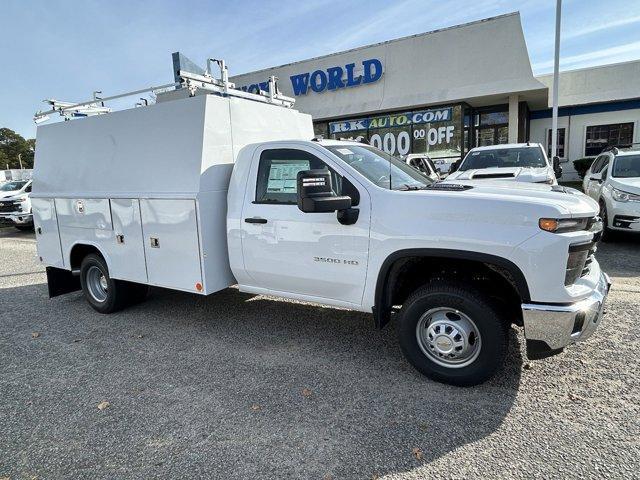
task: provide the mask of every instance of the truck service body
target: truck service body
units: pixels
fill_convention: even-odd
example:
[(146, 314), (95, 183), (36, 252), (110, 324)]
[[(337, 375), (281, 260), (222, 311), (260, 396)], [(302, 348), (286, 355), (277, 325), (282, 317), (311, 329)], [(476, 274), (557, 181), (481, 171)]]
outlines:
[[(272, 295), (372, 313), (378, 328), (398, 318), (400, 345), (412, 365), (433, 379), (459, 385), (473, 385), (489, 378), (505, 356), (506, 328), (513, 323), (524, 325), (530, 358), (540, 358), (559, 352), (568, 344), (588, 338), (599, 322), (610, 283), (593, 256), (600, 233), (597, 203), (577, 191), (556, 186), (499, 182), (441, 184), (425, 178), (400, 161), (358, 142), (314, 140), (311, 118), (290, 108), (257, 100), (249, 93), (239, 97), (224, 85), (222, 93), (183, 88), (160, 97), (154, 105), (38, 127), (32, 200), (39, 258), (46, 266), (51, 297), (82, 288), (90, 304), (104, 314), (119, 309), (150, 285), (207, 295), (236, 284), (244, 292)], [(388, 173), (376, 174), (382, 166)]]

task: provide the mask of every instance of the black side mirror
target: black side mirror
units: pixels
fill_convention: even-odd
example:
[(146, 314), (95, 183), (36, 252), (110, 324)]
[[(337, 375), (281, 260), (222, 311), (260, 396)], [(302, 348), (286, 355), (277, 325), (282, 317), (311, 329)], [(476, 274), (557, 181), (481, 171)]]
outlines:
[(558, 156), (554, 156), (553, 159), (553, 168), (556, 178), (559, 179), (562, 177), (563, 169), (561, 165), (560, 164), (560, 160)]
[(449, 171), (449, 174), (453, 173), (457, 171), (460, 165), (460, 160), (457, 160), (451, 164)]
[(297, 204), (299, 209), (305, 213), (324, 213), (345, 210), (351, 208), (352, 201), (350, 196), (337, 196), (333, 193), (331, 175), (328, 169), (300, 171), (297, 175)]

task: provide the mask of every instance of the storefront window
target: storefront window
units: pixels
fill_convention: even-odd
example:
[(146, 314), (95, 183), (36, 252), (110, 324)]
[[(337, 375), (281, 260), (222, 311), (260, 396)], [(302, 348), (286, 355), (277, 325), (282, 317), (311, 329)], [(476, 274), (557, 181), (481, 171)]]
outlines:
[(473, 116), (474, 120), (475, 133), (472, 147), (488, 146), (499, 144), (504, 144), (508, 143), (508, 106), (496, 106), (487, 111), (476, 111)]
[(447, 107), (419, 110), (337, 122), (330, 122), (329, 127), (329, 135), (333, 138), (349, 138), (357, 140), (365, 139), (372, 145), (390, 154), (401, 157), (405, 156), (411, 153), (425, 153), (435, 159), (452, 159), (460, 158), (462, 150), (462, 105), (456, 105)]
[(591, 126), (586, 128), (585, 156), (595, 156), (602, 152), (605, 147), (610, 146), (628, 145), (632, 143), (633, 139), (633, 123), (616, 124)]
[[(557, 128), (557, 143), (556, 147), (557, 151), (557, 156), (560, 158), (565, 158), (565, 136), (566, 128)], [(549, 159), (554, 158), (551, 152), (552, 146), (552, 131), (553, 130), (549, 129), (547, 135), (547, 154)]]
[(500, 111), (496, 112), (480, 113), (480, 125), (495, 125), (508, 123), (508, 111)]
[(321, 136), (324, 138), (329, 138), (328, 133), (328, 123), (326, 122), (319, 122), (313, 124), (314, 132), (314, 136)]

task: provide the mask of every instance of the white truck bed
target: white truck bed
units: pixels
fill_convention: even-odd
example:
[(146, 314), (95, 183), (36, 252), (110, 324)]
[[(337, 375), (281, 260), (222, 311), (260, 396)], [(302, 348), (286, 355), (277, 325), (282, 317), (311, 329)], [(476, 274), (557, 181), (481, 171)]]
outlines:
[(95, 246), (106, 259), (113, 278), (205, 294), (213, 293), (235, 283), (229, 265), (226, 238), (226, 208), (228, 184), (233, 164), (240, 150), (248, 144), (280, 139), (310, 139), (313, 135), (311, 117), (294, 110), (240, 98), (211, 95), (197, 95), (193, 97), (166, 101), (155, 105), (38, 127), (32, 200), (38, 243), (38, 253), (44, 265), (75, 270), (73, 251), (75, 245), (81, 244)]

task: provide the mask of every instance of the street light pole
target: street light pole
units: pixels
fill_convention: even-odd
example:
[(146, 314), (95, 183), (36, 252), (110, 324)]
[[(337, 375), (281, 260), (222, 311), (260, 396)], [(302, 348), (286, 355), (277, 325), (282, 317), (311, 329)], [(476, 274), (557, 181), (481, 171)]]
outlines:
[(21, 155), (19, 152), (18, 156), (19, 164), (21, 171), (23, 168), (23, 166), (21, 160)]
[(557, 138), (558, 116), (559, 79), (559, 67), (560, 45), (561, 13), (561, 8), (562, 0), (557, 0), (556, 11), (555, 49), (554, 58), (553, 88), (552, 105), (552, 122), (551, 155), (552, 158), (557, 155)]

